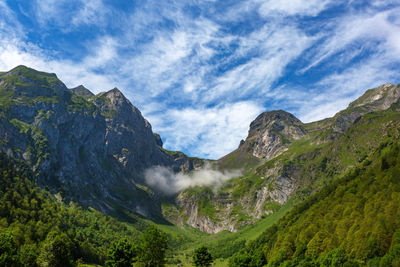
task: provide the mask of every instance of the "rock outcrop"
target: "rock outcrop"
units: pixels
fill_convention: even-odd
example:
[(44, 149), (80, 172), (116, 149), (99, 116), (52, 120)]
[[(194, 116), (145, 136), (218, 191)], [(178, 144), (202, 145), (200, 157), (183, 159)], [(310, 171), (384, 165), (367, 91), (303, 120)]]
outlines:
[(272, 111), (261, 113), (250, 125), (249, 133), (244, 145), (251, 149), (253, 156), (267, 160), (272, 158), (278, 155), (284, 151), (285, 147), (293, 141), (302, 138), (306, 133), (303, 127), (303, 123), (293, 115), (287, 112), (280, 110)]

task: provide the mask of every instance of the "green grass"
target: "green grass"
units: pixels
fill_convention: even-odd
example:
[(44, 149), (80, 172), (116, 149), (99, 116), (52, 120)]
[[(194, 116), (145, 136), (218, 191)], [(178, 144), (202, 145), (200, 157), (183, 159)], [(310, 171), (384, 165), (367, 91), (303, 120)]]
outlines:
[(12, 125), (18, 129), (20, 133), (26, 134), (27, 133), (30, 128), (31, 130), (31, 125), (29, 124), (14, 118), (15, 119), (11, 119), (10, 122)]
[(0, 87), (0, 110), (6, 111), (11, 107), (13, 102), (12, 98), (14, 94), (13, 91), (9, 90), (4, 89), (6, 88)]
[(83, 112), (90, 113), (95, 111), (96, 110), (96, 106), (91, 102), (80, 96), (73, 94), (71, 96), (71, 101), (72, 103), (67, 107), (68, 111), (73, 112)]

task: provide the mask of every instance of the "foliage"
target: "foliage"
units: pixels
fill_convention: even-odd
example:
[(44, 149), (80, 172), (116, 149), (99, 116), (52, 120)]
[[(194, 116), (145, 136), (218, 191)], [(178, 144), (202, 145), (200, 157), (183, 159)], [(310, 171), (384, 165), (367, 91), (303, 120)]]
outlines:
[(113, 267), (122, 267), (135, 265), (136, 266), (164, 266), (165, 262), (165, 255), (167, 247), (167, 235), (153, 226), (149, 226), (139, 239), (137, 245), (133, 245), (132, 243), (125, 239), (115, 242), (108, 251), (106, 266)]
[(11, 233), (9, 232), (3, 232), (5, 233), (0, 233), (0, 266), (16, 266), (17, 264), (17, 247), (13, 237)]
[(71, 96), (71, 104), (67, 106), (68, 111), (79, 112), (93, 112), (96, 110), (96, 106), (91, 102), (87, 100), (83, 97), (73, 94)]
[(167, 238), (166, 234), (162, 232), (153, 226), (149, 226), (146, 230), (141, 237), (139, 241), (138, 252), (138, 261), (149, 267), (156, 266), (164, 266), (165, 262), (165, 255), (167, 247)]
[(64, 244), (70, 244), (71, 249), (70, 254), (72, 261), (82, 258), (85, 262), (103, 264), (106, 258), (107, 251), (112, 243), (125, 237), (131, 242), (136, 241), (141, 233), (133, 227), (118, 221), (92, 209), (85, 210), (72, 203), (68, 206), (57, 202), (53, 196), (35, 186), (34, 177), (31, 170), (25, 165), (9, 159), (5, 154), (0, 153), (0, 232), (1, 244), (13, 244), (10, 240), (14, 240), (16, 253), (13, 249), (2, 255), (7, 261), (11, 259), (25, 266), (35, 266), (39, 253), (43, 263), (50, 259), (50, 255), (44, 255), (43, 247), (52, 248), (61, 240), (68, 241)]
[(65, 234), (52, 231), (47, 235), (46, 239), (42, 245), (38, 259), (39, 266), (45, 267), (72, 266), (71, 246), (71, 242)]
[(134, 261), (136, 261), (137, 252), (137, 248), (132, 245), (127, 239), (123, 239), (116, 242), (114, 243), (108, 251), (107, 257), (106, 266), (113, 267), (130, 267)]
[(208, 247), (202, 246), (198, 248), (194, 251), (193, 260), (193, 262), (194, 266), (199, 267), (205, 267), (210, 266), (212, 265), (213, 259), (207, 248)]
[(354, 169), (345, 176), (326, 186), (320, 191), (301, 204), (297, 206), (274, 226), (269, 228), (256, 240), (250, 243), (247, 248), (234, 256), (230, 261), (232, 266), (262, 266), (265, 262), (255, 264), (251, 262), (262, 253), (265, 257), (269, 266), (299, 266), (303, 264), (319, 266), (359, 266), (374, 262), (386, 266), (398, 262), (400, 223), (399, 211), (400, 193), (400, 143), (390, 143), (379, 147), (370, 159), (370, 163)]

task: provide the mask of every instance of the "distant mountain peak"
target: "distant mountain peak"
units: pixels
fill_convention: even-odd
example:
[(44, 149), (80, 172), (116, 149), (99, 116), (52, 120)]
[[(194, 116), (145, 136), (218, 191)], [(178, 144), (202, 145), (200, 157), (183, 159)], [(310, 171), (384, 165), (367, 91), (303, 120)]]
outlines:
[(80, 85), (74, 88), (70, 88), (70, 89), (74, 94), (85, 97), (90, 97), (95, 95), (88, 89), (82, 85)]
[(121, 91), (116, 87), (114, 87), (114, 88), (106, 92), (107, 95), (109, 95), (109, 94), (121, 96), (125, 98), (125, 97)]
[(385, 83), (379, 87), (367, 90), (363, 95), (351, 103), (349, 104), (349, 108), (361, 107), (362, 106), (371, 105), (375, 106), (377, 110), (384, 110), (390, 107), (393, 103), (397, 102), (400, 98), (400, 85), (394, 85), (390, 83)]
[[(281, 122), (285, 122), (285, 124), (292, 125), (301, 126), (302, 122), (292, 114), (288, 112), (281, 110), (271, 110), (273, 111), (268, 111), (264, 112), (257, 117), (250, 125), (249, 133), (249, 137), (253, 136), (256, 132), (264, 129), (268, 127), (278, 126)], [(275, 131), (280, 131), (280, 127), (276, 127)]]

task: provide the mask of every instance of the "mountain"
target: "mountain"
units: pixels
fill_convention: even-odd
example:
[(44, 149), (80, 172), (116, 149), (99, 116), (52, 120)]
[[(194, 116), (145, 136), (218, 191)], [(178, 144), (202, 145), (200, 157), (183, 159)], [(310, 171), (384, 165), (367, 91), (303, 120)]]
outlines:
[(217, 191), (205, 188), (190, 189), (180, 193), (177, 198), (176, 205), (184, 215), (184, 222), (203, 231), (214, 233), (226, 230), (235, 231), (268, 215), (277, 211), (285, 205), (291, 205), (307, 198), (327, 184), (341, 176), (373, 153), (386, 138), (395, 138), (399, 135), (400, 115), (397, 108), (400, 96), (400, 85), (385, 84), (377, 88), (371, 89), (349, 105), (347, 109), (339, 112), (333, 117), (320, 121), (309, 123), (303, 123), (291, 114), (280, 110), (265, 112), (259, 115), (250, 125), (248, 136), (245, 141), (241, 142), (238, 149), (218, 160), (217, 164), (220, 169), (240, 168), (245, 172), (243, 176), (231, 180)]
[(271, 159), (284, 152), (292, 141), (302, 138), (306, 135), (306, 131), (302, 122), (293, 115), (287, 112), (281, 110), (262, 112), (250, 125), (248, 135), (245, 141), (242, 140), (239, 145), (239, 148), (218, 160), (221, 167), (229, 168), (251, 166), (263, 161)]
[(21, 65), (0, 75), (0, 150), (5, 152), (10, 156), (25, 161), (30, 165), (37, 176), (38, 184), (43, 188), (47, 188), (53, 193), (59, 193), (66, 202), (73, 200), (86, 207), (90, 206), (108, 214), (113, 214), (122, 208), (152, 218), (161, 217), (160, 201), (154, 194), (144, 186), (142, 172), (151, 166), (157, 165), (166, 166), (179, 170), (184, 169), (190, 170), (193, 166), (192, 160), (184, 155), (177, 159), (162, 149), (159, 136), (153, 134), (151, 126), (138, 109), (116, 88), (94, 96), (88, 89), (81, 86), (68, 90), (56, 75), (37, 71)]
[[(159, 222), (159, 227), (168, 233), (168, 263), (190, 265), (190, 256), (197, 246), (207, 245), (214, 257), (232, 266), (398, 266), (400, 221), (398, 206), (399, 194), (400, 100), (400, 85), (386, 84), (368, 91), (333, 117), (310, 123), (303, 123), (292, 114), (281, 110), (261, 113), (250, 125), (247, 138), (241, 141), (237, 149), (215, 162), (189, 157), (182, 152), (165, 150), (160, 136), (153, 132), (150, 124), (141, 113), (117, 88), (95, 95), (83, 86), (69, 89), (53, 74), (41, 72), (23, 66), (19, 66), (0, 75), (0, 243), (0, 264), (9, 259), (7, 266), (41, 264), (51, 244), (60, 241), (73, 260), (83, 259), (85, 263), (105, 264), (107, 250), (119, 244), (135, 243), (145, 228)], [(218, 186), (201, 186), (191, 187), (174, 195), (162, 195), (146, 185), (143, 172), (154, 166), (161, 166), (180, 173), (177, 177), (190, 177), (192, 173), (206, 165), (214, 172), (242, 174)]]

